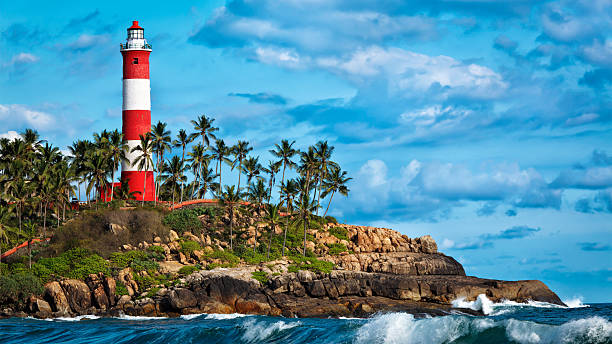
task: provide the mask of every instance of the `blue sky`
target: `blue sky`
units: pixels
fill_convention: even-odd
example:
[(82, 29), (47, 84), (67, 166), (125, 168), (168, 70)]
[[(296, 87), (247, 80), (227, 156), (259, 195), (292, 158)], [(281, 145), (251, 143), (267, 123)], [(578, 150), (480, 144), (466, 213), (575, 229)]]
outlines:
[(266, 149), (283, 138), (295, 140), (301, 148), (325, 139), (336, 147), (335, 157), (353, 178), (350, 197), (333, 203), (331, 213), (346, 222), (391, 227), (413, 237), (431, 233), (442, 252), (460, 259), (469, 275), (505, 279), (541, 279), (566, 299), (581, 296), (587, 302), (612, 301), (612, 102), (610, 91), (612, 75), (612, 0), (547, 1), (421, 0), (410, 1), (318, 0), (207, 1), (139, 2), (61, 2), (0, 0), (0, 135), (9, 137), (29, 126), (38, 130), (44, 137), (63, 148), (77, 138), (88, 138), (93, 131), (121, 127), (121, 61), (119, 47), (132, 20), (139, 20), (153, 49), (151, 57), (152, 121), (164, 120), (175, 133), (200, 113), (215, 117), (226, 142), (247, 138), (264, 161), (270, 159)]

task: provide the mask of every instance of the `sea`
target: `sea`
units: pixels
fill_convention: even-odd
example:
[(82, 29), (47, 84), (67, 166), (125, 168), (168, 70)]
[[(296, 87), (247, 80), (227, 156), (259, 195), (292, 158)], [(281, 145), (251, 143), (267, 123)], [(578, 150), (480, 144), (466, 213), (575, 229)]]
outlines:
[(612, 343), (612, 303), (583, 304), (578, 300), (566, 301), (568, 308), (540, 302), (517, 303), (508, 301), (495, 304), (482, 295), (475, 301), (455, 300), (452, 304), (458, 308), (468, 308), (482, 310), (487, 316), (473, 316), (464, 314), (457, 310), (446, 316), (436, 317), (417, 317), (404, 313), (380, 313), (366, 319), (346, 318), (306, 319), (242, 315), (238, 314), (207, 314), (189, 315), (176, 318), (160, 318), (124, 316), (116, 318), (98, 318), (94, 316), (40, 320), (32, 318), (12, 318), (0, 320), (0, 343), (189, 343), (398, 343), (554, 343)]

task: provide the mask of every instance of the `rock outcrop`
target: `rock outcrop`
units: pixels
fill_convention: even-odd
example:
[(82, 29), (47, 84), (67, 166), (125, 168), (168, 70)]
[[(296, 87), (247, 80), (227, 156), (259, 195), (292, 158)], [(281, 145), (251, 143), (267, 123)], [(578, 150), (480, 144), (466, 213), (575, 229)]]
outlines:
[[(220, 268), (195, 272), (185, 278), (177, 278), (170, 287), (147, 290), (136, 282), (134, 272), (129, 268), (118, 271), (115, 278), (101, 274), (91, 274), (83, 281), (71, 279), (46, 283), (43, 297), (30, 297), (27, 311), (37, 317), (66, 316), (84, 314), (114, 315), (176, 316), (182, 314), (205, 313), (236, 313), (294, 317), (327, 317), (331, 316), (364, 317), (380, 311), (403, 311), (418, 315), (443, 315), (451, 312), (451, 301), (460, 298), (473, 301), (482, 293), (492, 301), (509, 300), (520, 302), (534, 300), (563, 305), (559, 297), (538, 280), (502, 281), (466, 276), (464, 269), (455, 259), (438, 252), (436, 242), (429, 236), (413, 239), (389, 229), (343, 225), (336, 225), (314, 233), (316, 244), (310, 242), (322, 259), (335, 263), (335, 269), (329, 273), (316, 273), (306, 270), (289, 272), (290, 261), (282, 260), (228, 269)], [(188, 257), (179, 252), (176, 241), (163, 246), (167, 260), (160, 263), (161, 270), (172, 275), (181, 267), (205, 256), (205, 250), (195, 252)], [(330, 255), (329, 247), (346, 247), (346, 251)], [(211, 244), (211, 238), (202, 236), (189, 238)], [(122, 286), (121, 292), (128, 295), (118, 295), (117, 282)], [(479, 313), (472, 310), (461, 310), (473, 314)], [(168, 259), (174, 256), (182, 263)]]

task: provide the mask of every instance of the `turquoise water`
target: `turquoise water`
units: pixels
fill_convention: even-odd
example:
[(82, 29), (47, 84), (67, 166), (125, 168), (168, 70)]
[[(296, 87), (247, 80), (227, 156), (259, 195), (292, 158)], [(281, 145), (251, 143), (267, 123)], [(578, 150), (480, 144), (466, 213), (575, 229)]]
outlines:
[(292, 319), (275, 317), (207, 314), (168, 319), (131, 317), (90, 319), (86, 318), (46, 320), (12, 318), (0, 320), (0, 343), (239, 343), (556, 343), (612, 343), (612, 304), (595, 304), (573, 308), (561, 308), (550, 305), (540, 304), (529, 306), (508, 303), (493, 305), (485, 311), (490, 314), (484, 318), (455, 314), (443, 317), (416, 319), (411, 315), (403, 313), (393, 313), (379, 314), (368, 319)]

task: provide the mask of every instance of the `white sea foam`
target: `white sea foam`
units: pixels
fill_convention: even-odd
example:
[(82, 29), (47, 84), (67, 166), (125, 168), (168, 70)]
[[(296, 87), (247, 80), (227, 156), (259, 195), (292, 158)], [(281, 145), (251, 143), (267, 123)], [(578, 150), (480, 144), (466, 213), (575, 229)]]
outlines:
[(508, 340), (522, 344), (593, 343), (610, 343), (612, 339), (612, 322), (600, 317), (593, 317), (571, 321), (560, 325), (539, 324), (531, 321), (523, 321), (514, 319), (498, 320), (491, 318), (484, 318), (461, 316), (450, 316), (425, 319), (415, 319), (412, 315), (404, 313), (388, 313), (372, 318), (358, 330), (355, 342), (360, 343), (400, 344), (405, 343), (417, 344), (424, 343), (432, 344), (449, 343), (466, 336), (475, 335), (495, 327), (503, 329)]
[(166, 317), (160, 317), (140, 316), (134, 316), (123, 314), (122, 313), (119, 317), (115, 317), (115, 319), (127, 320), (136, 321), (141, 321), (156, 320), (169, 319)]
[(580, 296), (567, 300), (563, 300), (563, 301), (568, 307), (569, 308), (580, 308), (589, 307), (589, 305), (587, 305), (583, 304), (583, 298)]
[(583, 304), (580, 298), (564, 301), (567, 307), (550, 303), (530, 300), (525, 303), (519, 303), (514, 301), (506, 300), (496, 303), (488, 299), (484, 294), (480, 294), (475, 301), (467, 301), (464, 297), (451, 301), (452, 306), (456, 308), (465, 308), (482, 311), (486, 315), (500, 315), (512, 311), (512, 308), (521, 307), (550, 308), (572, 308), (589, 307)]
[(92, 320), (101, 318), (99, 316), (91, 315), (79, 315), (81, 316), (71, 317), (61, 317), (50, 319), (46, 319), (44, 320), (51, 321), (64, 321), (71, 322), (83, 320)]
[(278, 321), (274, 323), (269, 323), (261, 321), (257, 321), (254, 319), (246, 320), (242, 326), (245, 330), (242, 339), (248, 342), (260, 342), (265, 340), (275, 333), (284, 331), (295, 327), (300, 325), (299, 321), (286, 322), (284, 321)]
[(204, 316), (206, 318), (204, 319), (215, 320), (227, 320), (232, 319), (249, 316), (250, 315), (236, 313), (228, 314), (203, 313), (202, 313), (197, 314), (182, 315), (179, 317), (186, 320), (190, 320)]

